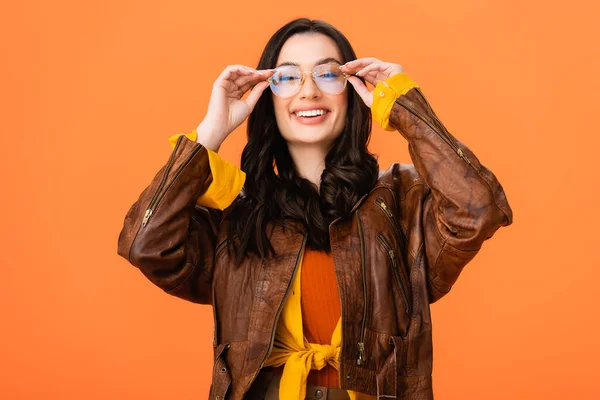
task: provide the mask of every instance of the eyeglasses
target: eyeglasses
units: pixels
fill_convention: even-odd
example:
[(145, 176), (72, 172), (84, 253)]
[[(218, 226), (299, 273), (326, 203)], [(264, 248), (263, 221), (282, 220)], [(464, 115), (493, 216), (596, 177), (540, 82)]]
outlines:
[(283, 66), (275, 69), (274, 74), (267, 80), (273, 93), (278, 96), (284, 98), (290, 97), (296, 94), (304, 82), (305, 73), (310, 73), (313, 80), (321, 92), (331, 95), (338, 95), (344, 90), (349, 75), (341, 71), (339, 64), (330, 63), (315, 66), (312, 71), (303, 71), (297, 66)]

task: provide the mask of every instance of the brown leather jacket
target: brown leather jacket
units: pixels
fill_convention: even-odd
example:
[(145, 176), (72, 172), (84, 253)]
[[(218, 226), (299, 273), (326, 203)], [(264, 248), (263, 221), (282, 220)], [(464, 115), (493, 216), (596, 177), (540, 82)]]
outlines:
[[(412, 88), (394, 103), (389, 122), (406, 138), (414, 165), (396, 163), (381, 173), (376, 185), (353, 206), (351, 218), (333, 220), (329, 229), (342, 312), (342, 343), (339, 361), (340, 387), (386, 398), (432, 400), (432, 324), (429, 305), (448, 293), (464, 267), (498, 228), (512, 223), (512, 212), (502, 187), (492, 172), (481, 164), (473, 152), (451, 135), (438, 118), (419, 88)], [(262, 262), (259, 257), (249, 256), (238, 269), (225, 250), (227, 212), (201, 207), (195, 203), (212, 181), (206, 148), (182, 135), (168, 160), (128, 211), (118, 242), (118, 253), (139, 269), (149, 280), (169, 294), (200, 304), (212, 304), (214, 316), (214, 365), (210, 395), (212, 399), (258, 399), (264, 396), (266, 369), (261, 369), (272, 348), (277, 321), (296, 271), (300, 253), (306, 242), (306, 236), (289, 229), (271, 228), (271, 241), (278, 255)]]

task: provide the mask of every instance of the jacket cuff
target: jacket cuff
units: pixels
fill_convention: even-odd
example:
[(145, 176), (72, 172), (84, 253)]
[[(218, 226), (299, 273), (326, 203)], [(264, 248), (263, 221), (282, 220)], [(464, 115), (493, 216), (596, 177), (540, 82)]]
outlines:
[(384, 81), (379, 81), (376, 86), (373, 92), (373, 103), (371, 108), (373, 118), (384, 130), (392, 131), (396, 129), (389, 124), (389, 116), (394, 103), (398, 97), (406, 93), (412, 88), (421, 86), (414, 82), (406, 73), (402, 72), (393, 75)]
[[(235, 199), (240, 192), (245, 182), (246, 174), (236, 166), (230, 162), (221, 158), (219, 154), (205, 147), (208, 154), (210, 168), (212, 176), (212, 182), (204, 193), (198, 198), (197, 203), (199, 205), (222, 210), (228, 207)], [(197, 138), (197, 132), (194, 130), (187, 134), (177, 134), (172, 136), (168, 139), (170, 144), (174, 148), (177, 142), (178, 136), (184, 135), (190, 140), (195, 142)]]
[(194, 142), (196, 142), (197, 138), (197, 133), (195, 129), (193, 131), (187, 134), (178, 134), (171, 136), (168, 140), (171, 145), (172, 149), (174, 149), (176, 145), (178, 137), (183, 135), (187, 137), (189, 139)]
[(203, 195), (198, 199), (197, 204), (208, 207), (223, 210), (229, 206), (233, 202), (240, 192), (245, 182), (246, 174), (240, 169), (229, 161), (223, 159), (215, 152), (207, 148), (210, 166), (213, 180)]

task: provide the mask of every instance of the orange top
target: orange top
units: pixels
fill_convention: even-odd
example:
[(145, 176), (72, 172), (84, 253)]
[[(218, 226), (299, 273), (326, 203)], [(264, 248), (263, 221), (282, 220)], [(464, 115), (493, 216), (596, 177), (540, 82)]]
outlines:
[[(329, 343), (341, 313), (339, 296), (332, 254), (305, 248), (301, 272), (301, 306), (303, 321), (303, 332), (309, 342), (323, 344)], [(307, 382), (314, 385), (339, 388), (339, 373), (332, 365), (327, 364), (322, 370), (311, 369), (307, 378)], [(284, 366), (272, 368), (275, 373), (282, 374)]]

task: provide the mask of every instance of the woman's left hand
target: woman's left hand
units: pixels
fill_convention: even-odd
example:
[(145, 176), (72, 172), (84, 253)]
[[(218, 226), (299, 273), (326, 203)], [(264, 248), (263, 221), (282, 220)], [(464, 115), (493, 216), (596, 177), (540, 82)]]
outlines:
[(373, 102), (373, 91), (368, 89), (366, 86), (358, 77), (362, 77), (369, 83), (375, 87), (379, 81), (384, 81), (395, 74), (403, 72), (402, 65), (384, 62), (375, 58), (362, 58), (345, 63), (341, 68), (342, 72), (352, 75), (357, 75), (348, 77), (348, 80), (365, 103), (370, 108)]

